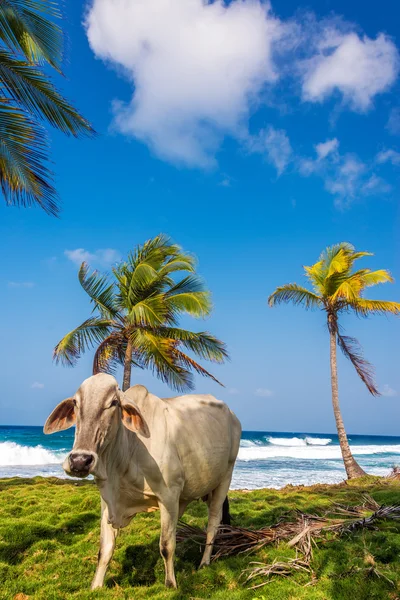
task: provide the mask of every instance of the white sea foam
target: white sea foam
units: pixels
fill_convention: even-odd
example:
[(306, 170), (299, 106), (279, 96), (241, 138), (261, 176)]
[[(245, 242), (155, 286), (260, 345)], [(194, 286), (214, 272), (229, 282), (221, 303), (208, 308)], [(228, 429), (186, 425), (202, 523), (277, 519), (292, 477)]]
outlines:
[(60, 464), (65, 457), (66, 453), (62, 451), (53, 452), (40, 445), (32, 447), (21, 445), (14, 442), (2, 442), (0, 445), (0, 466), (14, 466), (43, 465)]
[(306, 446), (306, 442), (305, 439), (295, 437), (291, 438), (275, 438), (271, 436), (270, 436), (266, 438), (269, 443), (276, 446), (291, 446), (289, 447), (298, 446)]
[[(242, 469), (237, 465), (234, 471), (231, 485), (231, 489), (253, 489), (272, 488), (279, 489), (289, 484), (296, 485), (313, 485), (319, 483), (330, 484), (339, 483), (347, 478), (343, 466), (336, 469), (329, 470), (322, 468), (320, 470), (300, 471), (293, 469), (277, 469), (272, 471), (266, 470)], [(371, 474), (381, 476), (387, 476), (391, 470), (386, 467), (371, 467), (367, 470)]]
[(332, 442), (332, 439), (328, 438), (318, 438), (314, 437), (306, 436), (305, 440), (308, 445), (318, 445), (323, 446), (327, 445)]
[[(301, 459), (322, 460), (341, 459), (341, 454), (339, 445), (331, 446), (319, 446), (307, 445), (304, 441), (304, 445), (296, 445), (286, 446), (272, 445), (252, 447), (244, 447), (240, 448), (238, 458), (242, 461), (267, 460), (271, 458), (286, 458)], [(400, 454), (400, 445), (380, 445), (358, 446), (356, 445), (351, 447), (352, 452), (355, 456), (364, 455), (391, 454)]]

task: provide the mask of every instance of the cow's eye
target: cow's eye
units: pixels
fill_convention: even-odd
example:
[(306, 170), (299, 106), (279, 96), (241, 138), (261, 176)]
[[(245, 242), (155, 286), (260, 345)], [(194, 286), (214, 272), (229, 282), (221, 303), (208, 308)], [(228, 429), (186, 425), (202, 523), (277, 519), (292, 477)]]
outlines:
[(119, 400), (115, 399), (111, 402), (110, 407), (113, 407), (118, 405), (118, 401)]

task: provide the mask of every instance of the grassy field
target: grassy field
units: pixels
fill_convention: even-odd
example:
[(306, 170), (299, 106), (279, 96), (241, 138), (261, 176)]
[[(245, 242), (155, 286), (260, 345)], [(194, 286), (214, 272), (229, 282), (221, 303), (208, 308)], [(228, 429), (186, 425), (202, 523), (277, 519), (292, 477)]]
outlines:
[[(99, 493), (91, 482), (76, 483), (62, 480), (37, 478), (32, 480), (10, 479), (0, 481), (0, 599), (21, 600), (32, 598), (45, 600), (76, 599), (114, 599), (125, 598), (167, 600), (208, 598), (230, 600), (241, 598), (251, 600), (341, 599), (345, 600), (400, 599), (400, 523), (387, 522), (377, 531), (362, 530), (344, 538), (325, 540), (315, 551), (312, 563), (316, 578), (312, 585), (305, 587), (311, 578), (306, 572), (286, 579), (276, 578), (259, 591), (247, 590), (239, 578), (241, 572), (253, 561), (271, 562), (275, 558), (286, 559), (295, 557), (295, 552), (285, 544), (267, 548), (253, 555), (220, 559), (206, 569), (196, 571), (201, 558), (199, 545), (189, 541), (178, 545), (176, 563), (178, 590), (166, 590), (163, 585), (164, 570), (158, 549), (159, 518), (157, 513), (138, 515), (119, 537), (104, 589), (91, 593), (89, 585), (95, 570), (99, 536)], [(231, 511), (235, 524), (247, 527), (260, 527), (275, 523), (282, 513), (296, 508), (313, 513), (328, 509), (333, 502), (359, 504), (363, 493), (367, 492), (380, 503), (395, 504), (400, 503), (400, 484), (366, 480), (355, 485), (300, 487), (288, 487), (280, 491), (231, 492)], [(184, 518), (186, 522), (204, 527), (206, 520), (206, 508), (202, 502), (191, 504)], [(376, 567), (381, 576), (371, 573), (370, 566)]]

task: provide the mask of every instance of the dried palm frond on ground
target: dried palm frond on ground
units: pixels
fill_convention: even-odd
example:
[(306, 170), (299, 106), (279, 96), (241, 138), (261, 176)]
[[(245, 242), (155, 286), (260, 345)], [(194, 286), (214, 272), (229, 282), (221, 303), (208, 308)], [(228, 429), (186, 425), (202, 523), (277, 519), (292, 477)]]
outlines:
[[(391, 519), (400, 519), (400, 505), (389, 506), (379, 505), (370, 496), (364, 496), (362, 505), (348, 506), (337, 504), (333, 504), (331, 509), (326, 511), (323, 515), (315, 515), (294, 511), (285, 515), (274, 525), (256, 530), (233, 526), (224, 525), (219, 528), (214, 545), (216, 551), (213, 560), (226, 556), (248, 552), (256, 551), (266, 545), (283, 541), (287, 541), (289, 546), (298, 548), (306, 556), (311, 555), (311, 540), (329, 532), (342, 535), (363, 528), (375, 528), (379, 521)], [(204, 530), (181, 522), (177, 532), (177, 541), (182, 542), (189, 539), (203, 545), (205, 544), (206, 534)]]
[(310, 573), (311, 569), (309, 564), (307, 561), (296, 558), (285, 562), (274, 560), (270, 565), (256, 562), (249, 563), (252, 565), (257, 565), (242, 572), (242, 577), (249, 573), (244, 583), (250, 583), (254, 579), (262, 577), (269, 578), (265, 581), (251, 586), (249, 589), (255, 589), (263, 586), (267, 584), (270, 577), (274, 575), (289, 577), (295, 572), (301, 571)]
[[(312, 557), (312, 550), (317, 540), (330, 533), (336, 536), (349, 534), (361, 529), (379, 529), (379, 523), (388, 520), (400, 520), (400, 505), (387, 506), (379, 504), (369, 496), (363, 496), (362, 504), (354, 506), (335, 504), (321, 515), (307, 514), (297, 510), (283, 515), (277, 523), (271, 526), (255, 530), (226, 525), (220, 526), (214, 545), (215, 553), (212, 560), (236, 554), (249, 553), (257, 551), (267, 545), (283, 541), (287, 542), (288, 546), (294, 548), (302, 554), (301, 560), (297, 557), (286, 562), (276, 561), (270, 564), (256, 563), (250, 563), (258, 566), (244, 570), (243, 575), (247, 575), (246, 583), (260, 577), (269, 578), (273, 575), (281, 575), (286, 577), (297, 571), (305, 571), (312, 573), (310, 564)], [(181, 522), (177, 532), (177, 542), (192, 540), (203, 546), (206, 539), (205, 531)], [(260, 587), (269, 581), (251, 587)]]
[(392, 480), (400, 480), (400, 466), (393, 466), (391, 471), (388, 476), (387, 474), (387, 479)]

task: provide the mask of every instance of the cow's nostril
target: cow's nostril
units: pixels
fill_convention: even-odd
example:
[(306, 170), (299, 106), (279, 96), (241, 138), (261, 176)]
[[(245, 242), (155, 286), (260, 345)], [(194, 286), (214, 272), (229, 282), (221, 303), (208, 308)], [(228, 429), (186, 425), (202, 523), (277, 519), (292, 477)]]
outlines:
[(72, 470), (79, 472), (86, 471), (89, 469), (94, 459), (93, 455), (84, 453), (74, 453), (70, 455), (69, 460)]

